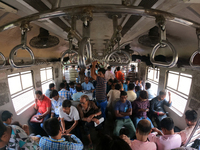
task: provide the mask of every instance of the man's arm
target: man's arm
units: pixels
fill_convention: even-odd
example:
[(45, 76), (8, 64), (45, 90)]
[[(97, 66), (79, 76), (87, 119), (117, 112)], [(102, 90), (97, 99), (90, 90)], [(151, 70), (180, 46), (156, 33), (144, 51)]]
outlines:
[(92, 64), (91, 72), (91, 76), (95, 81), (97, 78), (97, 76), (95, 72), (95, 68), (97, 63), (97, 61), (94, 61)]
[(61, 126), (64, 134), (65, 128), (65, 123), (64, 118), (61, 118)]
[(51, 118), (55, 117), (54, 116), (55, 110), (54, 112), (55, 108), (53, 104), (51, 106)]
[(130, 108), (125, 112), (119, 112), (120, 114), (124, 116), (128, 116), (132, 115), (132, 109)]
[(37, 103), (37, 99), (35, 99), (35, 103), (34, 107), (37, 111), (38, 108)]
[(75, 143), (70, 142), (70, 144), (66, 144), (66, 148), (64, 149), (69, 149), (78, 150), (78, 149), (82, 150), (83, 149), (83, 145), (80, 139), (75, 136), (76, 135), (71, 135), (71, 138), (75, 141), (77, 142)]
[(123, 114), (119, 113), (119, 110), (115, 110), (115, 116), (118, 117), (125, 117), (125, 115), (121, 115)]
[(169, 97), (169, 101), (167, 102), (165, 101), (164, 105), (168, 105), (166, 106), (170, 107), (172, 103), (171, 98), (171, 94), (172, 93), (168, 92)]
[(71, 128), (68, 129), (69, 134), (78, 124), (78, 120), (75, 120), (73, 126), (72, 124)]
[(47, 107), (47, 111), (41, 115), (39, 116), (42, 116), (43, 119), (47, 114), (50, 114), (51, 107)]

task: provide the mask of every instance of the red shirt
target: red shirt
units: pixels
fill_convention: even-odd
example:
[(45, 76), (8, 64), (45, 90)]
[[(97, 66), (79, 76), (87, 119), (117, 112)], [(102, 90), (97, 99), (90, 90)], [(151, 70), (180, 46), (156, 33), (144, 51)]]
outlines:
[(122, 82), (123, 84), (124, 79), (124, 75), (121, 71), (117, 71), (116, 73), (115, 71), (115, 76), (117, 79), (118, 80)]
[(51, 101), (47, 96), (43, 95), (43, 100), (41, 101), (37, 99), (37, 102), (38, 112), (42, 114), (46, 112), (48, 107), (49, 109), (51, 106)]

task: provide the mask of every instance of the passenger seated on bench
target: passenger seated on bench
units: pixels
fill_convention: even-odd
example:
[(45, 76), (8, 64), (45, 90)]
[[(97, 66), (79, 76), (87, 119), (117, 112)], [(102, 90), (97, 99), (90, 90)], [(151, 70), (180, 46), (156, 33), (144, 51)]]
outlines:
[[(151, 133), (148, 137), (149, 141), (151, 142), (155, 142), (157, 146), (158, 150), (167, 150), (176, 148), (181, 146), (181, 136), (179, 134), (175, 134), (174, 131), (174, 123), (172, 119), (168, 117), (166, 118), (164, 118), (161, 122), (161, 126), (162, 132), (156, 128), (151, 129), (153, 130), (151, 131), (156, 132), (158, 133)], [(155, 136), (158, 135), (157, 134), (162, 136)]]
[(5, 126), (1, 120), (0, 123), (0, 149), (6, 146), (6, 149), (13, 150), (11, 149), (18, 150), (38, 150), (40, 149), (37, 143), (30, 138), (25, 132), (24, 130), (17, 126), (13, 125)]
[(35, 92), (36, 96), (35, 102), (35, 106), (34, 107), (37, 111), (36, 115), (38, 115), (37, 119), (39, 120), (43, 118), (43, 123), (36, 123), (30, 122), (30, 121), (29, 119), (29, 124), (32, 128), (32, 130), (33, 130), (35, 134), (42, 134), (40, 133), (44, 131), (40, 129), (43, 128), (43, 124), (45, 120), (46, 120), (50, 117), (51, 109), (51, 101), (47, 96), (43, 95), (41, 91), (40, 92), (39, 90)]
[(129, 100), (131, 102), (135, 100), (136, 100), (137, 96), (135, 92), (134, 93), (135, 85), (133, 83), (129, 83), (128, 87), (127, 96), (127, 100)]
[(55, 85), (56, 84), (53, 83), (49, 84), (49, 89), (46, 90), (45, 94), (48, 98), (52, 98), (51, 97), (50, 93), (55, 89)]
[(80, 103), (77, 108), (78, 109), (81, 120), (81, 122), (83, 126), (84, 130), (86, 133), (90, 143), (89, 142), (89, 147), (92, 147), (92, 141), (90, 135), (90, 128), (93, 127), (94, 127), (94, 122), (99, 126), (96, 126), (97, 131), (102, 129), (102, 125), (99, 120), (101, 117), (102, 112), (101, 111), (95, 104), (93, 101), (90, 101), (88, 96), (86, 95), (82, 95), (80, 99)]
[(25, 124), (23, 125), (22, 125), (17, 121), (12, 122), (12, 120), (13, 114), (10, 112), (6, 110), (2, 112), (1, 119), (3, 121), (4, 125), (8, 126), (9, 125), (16, 125), (23, 129), (26, 133), (28, 136), (29, 134), (29, 126)]
[[(39, 145), (42, 150), (48, 150), (52, 149), (57, 150), (81, 150), (83, 149), (83, 145), (81, 141), (74, 135), (68, 134), (70, 135), (64, 136), (62, 136), (62, 127), (61, 129), (60, 124), (58, 120), (59, 119), (53, 118), (49, 118), (51, 119), (46, 120), (44, 124), (44, 128), (47, 133), (50, 136), (48, 137), (42, 137), (39, 142)], [(71, 137), (70, 139), (69, 141), (69, 137)]]
[(51, 101), (51, 118), (55, 117), (58, 118), (59, 116), (59, 108), (61, 107), (64, 100), (64, 98), (59, 96), (58, 91), (57, 90), (53, 90), (51, 93), (52, 98)]
[(147, 121), (149, 120), (144, 119), (140, 121), (139, 122), (136, 129), (136, 137), (137, 139), (132, 141), (125, 135), (119, 136), (124, 140), (130, 145), (132, 150), (157, 150), (157, 147), (155, 143), (154, 142), (150, 142), (147, 140), (149, 133), (150, 135), (151, 129), (151, 122)]
[(151, 100), (151, 104), (150, 109), (152, 110), (150, 110), (153, 115), (156, 119), (155, 120), (157, 124), (158, 128), (160, 128), (160, 123), (162, 119), (167, 117), (166, 115), (166, 111), (164, 109), (164, 105), (168, 106), (169, 108), (172, 104), (171, 98), (171, 94), (172, 93), (168, 92), (169, 96), (169, 101), (167, 102), (166, 98), (165, 100), (166, 94), (166, 92), (164, 91), (160, 91), (159, 96), (156, 97)]
[(108, 135), (103, 135), (100, 139), (100, 140), (96, 147), (96, 150), (131, 150), (130, 146), (122, 139), (120, 137), (116, 136), (112, 136), (112, 137)]
[(69, 89), (71, 97), (72, 99), (73, 94), (77, 92), (75, 86), (74, 82), (70, 82), (69, 84), (70, 88)]
[(73, 100), (76, 101), (80, 101), (80, 97), (83, 95), (82, 88), (81, 86), (76, 86), (76, 89), (77, 93), (74, 93), (72, 97)]
[(78, 133), (79, 135), (79, 130), (77, 128), (78, 122), (80, 118), (79, 115), (79, 113), (76, 107), (72, 106), (72, 105), (71, 101), (67, 100), (65, 100), (64, 102), (63, 100), (62, 107), (59, 108), (59, 116), (61, 120), (61, 122), (62, 130), (63, 134), (68, 134), (74, 132), (76, 132), (79, 137)]
[(84, 79), (85, 83), (84, 81), (81, 85), (83, 90), (86, 91), (91, 91), (91, 93), (93, 93), (95, 89), (92, 83), (88, 81), (90, 80), (88, 79), (90, 78), (86, 77)]
[(146, 119), (150, 121), (151, 122), (151, 126), (152, 128), (154, 127), (151, 121), (147, 116), (147, 112), (149, 111), (150, 106), (150, 102), (148, 100), (148, 95), (147, 91), (144, 91), (144, 90), (140, 92), (140, 96), (139, 98), (132, 102), (133, 116), (134, 117), (133, 120), (136, 127), (137, 127), (138, 122), (143, 119)]
[(182, 143), (182, 145), (184, 145), (189, 137), (195, 126), (197, 122), (197, 115), (198, 115), (196, 111), (194, 110), (187, 110), (185, 113), (185, 119), (187, 126), (185, 129), (178, 133), (179, 134), (181, 135)]
[(65, 88), (65, 84), (63, 83), (61, 83), (60, 86), (60, 91), (58, 92), (60, 96), (66, 98), (64, 99), (70, 100), (71, 99), (71, 95), (69, 90), (68, 92)]
[(135, 92), (137, 96), (138, 99), (140, 94), (141, 89), (140, 86), (135, 86)]
[(132, 121), (131, 120), (129, 116), (132, 115), (132, 107), (131, 102), (127, 100), (127, 93), (125, 91), (121, 91), (120, 98), (120, 100), (116, 102), (115, 107), (115, 114), (116, 118), (114, 131), (113, 134), (117, 136), (119, 136), (119, 133), (121, 129), (123, 126), (127, 128), (128, 130), (129, 128), (129, 137), (132, 138), (135, 134), (135, 128)]

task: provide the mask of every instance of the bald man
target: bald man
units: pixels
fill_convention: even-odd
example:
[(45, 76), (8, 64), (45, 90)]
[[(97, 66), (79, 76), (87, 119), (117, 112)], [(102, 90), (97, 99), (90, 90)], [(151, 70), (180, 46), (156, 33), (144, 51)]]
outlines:
[(83, 90), (85, 91), (89, 91), (94, 92), (94, 88), (95, 89), (92, 83), (88, 81), (90, 80), (88, 79), (90, 78), (86, 77), (84, 79), (85, 82), (81, 84)]
[(149, 133), (150, 135), (151, 129), (151, 125), (150, 121), (149, 121), (145, 119), (144, 119), (140, 121), (139, 122), (136, 129), (136, 137), (137, 139), (133, 141), (130, 140), (126, 135), (122, 135), (121, 138), (125, 140), (130, 146), (132, 150), (146, 150), (144, 149), (152, 150), (156, 150), (157, 148), (155, 143), (154, 142), (150, 142), (147, 140)]

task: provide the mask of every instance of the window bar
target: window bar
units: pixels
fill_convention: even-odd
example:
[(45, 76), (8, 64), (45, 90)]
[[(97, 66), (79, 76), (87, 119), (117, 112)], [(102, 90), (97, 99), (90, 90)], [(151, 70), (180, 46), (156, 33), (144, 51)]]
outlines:
[(177, 89), (176, 89), (178, 92), (178, 88), (180, 79), (180, 74), (179, 72), (178, 78)]

